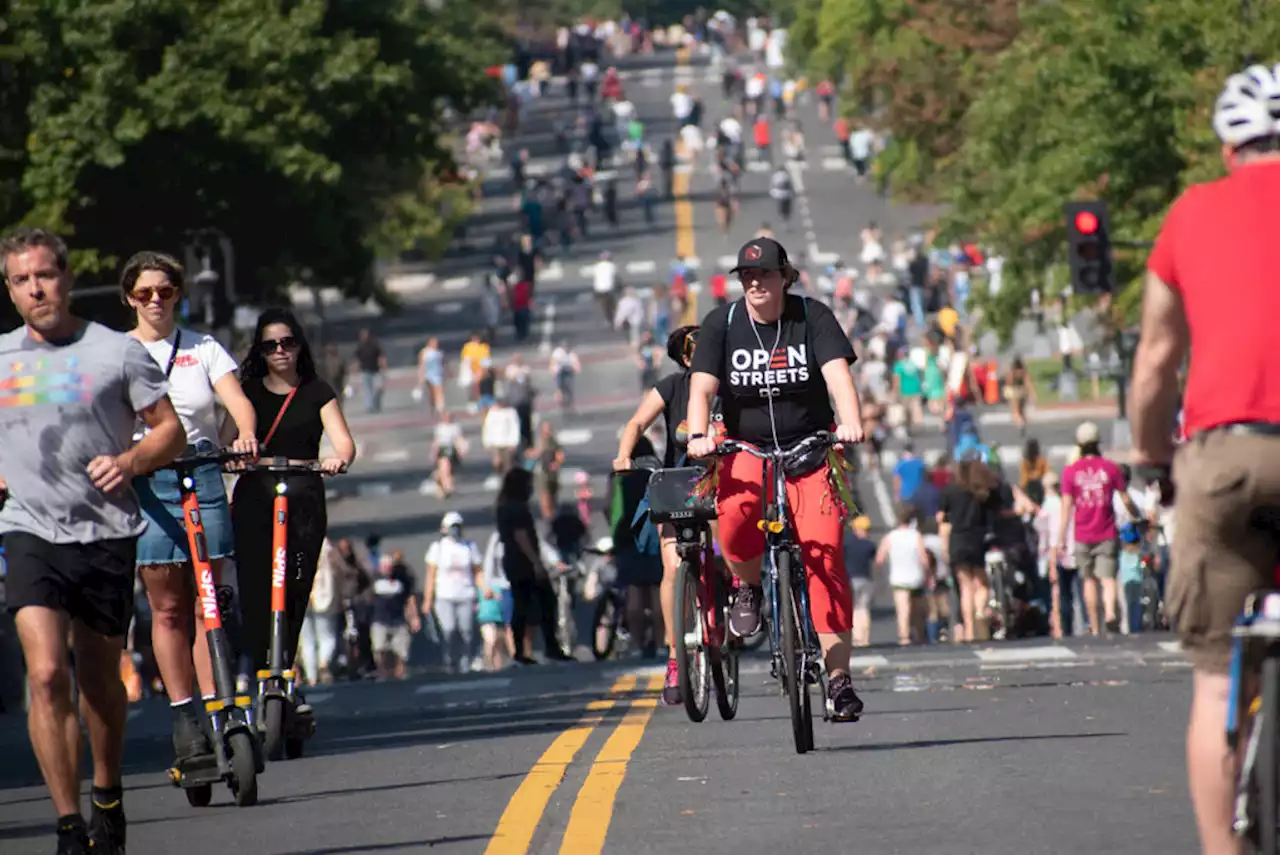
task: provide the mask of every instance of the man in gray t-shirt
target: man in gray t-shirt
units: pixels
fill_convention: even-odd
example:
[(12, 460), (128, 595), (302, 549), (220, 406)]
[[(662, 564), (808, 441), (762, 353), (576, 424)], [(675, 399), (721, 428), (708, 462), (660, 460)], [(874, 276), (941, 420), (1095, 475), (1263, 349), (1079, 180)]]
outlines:
[[(28, 730), (57, 814), (58, 853), (103, 853), (124, 853), (125, 825), (120, 784), (128, 700), (120, 677), (120, 656), (132, 616), (136, 538), (145, 525), (130, 484), (133, 477), (167, 464), (185, 448), (186, 436), (168, 397), (165, 374), (137, 340), (75, 317), (68, 311), (71, 285), (66, 246), (55, 234), (27, 228), (0, 240), (0, 272), (24, 326), (0, 337), (0, 523), (7, 561), (7, 608), (14, 613), (31, 685)], [(76, 653), (76, 678), (91, 739), (95, 781), (108, 780), (108, 787), (93, 786), (91, 819), (86, 827), (79, 805), (78, 745), (67, 745), (66, 733), (80, 734), (77, 710), (69, 690), (68, 635)], [(138, 418), (152, 429), (136, 446), (130, 443)]]

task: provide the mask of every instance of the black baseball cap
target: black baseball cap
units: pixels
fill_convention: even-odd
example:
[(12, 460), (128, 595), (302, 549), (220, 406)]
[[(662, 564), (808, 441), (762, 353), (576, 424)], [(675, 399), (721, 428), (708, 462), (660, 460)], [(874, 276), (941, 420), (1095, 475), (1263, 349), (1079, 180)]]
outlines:
[(783, 246), (775, 240), (768, 238), (756, 238), (742, 245), (739, 251), (736, 265), (729, 273), (737, 273), (744, 269), (775, 270), (781, 270), (789, 264), (788, 254)]

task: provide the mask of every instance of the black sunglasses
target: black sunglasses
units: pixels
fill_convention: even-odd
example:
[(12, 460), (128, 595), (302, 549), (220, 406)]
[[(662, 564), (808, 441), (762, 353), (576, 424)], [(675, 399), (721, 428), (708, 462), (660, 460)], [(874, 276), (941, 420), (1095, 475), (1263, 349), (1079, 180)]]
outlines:
[(282, 350), (286, 352), (291, 352), (297, 350), (299, 346), (298, 340), (292, 336), (287, 336), (277, 340), (264, 340), (258, 343), (257, 348), (262, 355), (268, 355), (273, 353), (278, 350)]

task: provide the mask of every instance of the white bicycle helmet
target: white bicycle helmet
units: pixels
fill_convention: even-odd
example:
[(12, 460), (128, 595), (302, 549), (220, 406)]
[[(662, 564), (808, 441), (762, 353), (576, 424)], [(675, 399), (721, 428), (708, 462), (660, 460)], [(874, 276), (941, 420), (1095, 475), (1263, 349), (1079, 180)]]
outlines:
[(1258, 139), (1280, 135), (1280, 63), (1273, 68), (1258, 64), (1229, 77), (1216, 103), (1213, 121), (1215, 131), (1225, 145), (1237, 147)]

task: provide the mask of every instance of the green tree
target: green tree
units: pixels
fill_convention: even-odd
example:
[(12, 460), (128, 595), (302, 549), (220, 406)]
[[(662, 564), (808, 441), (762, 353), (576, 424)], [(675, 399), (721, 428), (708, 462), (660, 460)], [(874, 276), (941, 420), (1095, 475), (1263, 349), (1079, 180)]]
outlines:
[[(75, 262), (83, 277), (111, 280), (123, 256), (145, 247), (179, 251), (192, 230), (216, 226), (235, 242), (239, 288), (247, 297), (268, 297), (309, 269), (315, 281), (361, 296), (371, 294), (373, 252), (438, 245), (465, 207), (442, 178), (452, 161), (441, 110), (446, 103), (463, 112), (496, 93), (483, 69), (505, 54), (492, 29), (456, 0), (434, 12), (420, 0), (8, 0), (6, 20), (22, 21), (36, 49), (19, 50), (15, 64), (33, 79), (22, 110), (27, 131), (21, 168), (22, 203), (0, 215), (62, 230), (79, 251)], [(14, 134), (0, 123), (0, 157)], [(0, 205), (9, 198), (0, 163)]]
[[(1001, 294), (985, 307), (991, 327), (1007, 335), (1050, 269), (1057, 284), (1066, 284), (1063, 203), (1071, 198), (1104, 198), (1110, 203), (1113, 235), (1126, 241), (1153, 239), (1170, 203), (1189, 183), (1220, 176), (1222, 167), (1209, 116), (1224, 77), (1241, 66), (1240, 53), (1252, 46), (1260, 55), (1280, 41), (1280, 16), (1262, 16), (1246, 26), (1233, 4), (1207, 4), (1188, 0), (1157, 4), (1133, 0), (1079, 0), (1028, 6), (1019, 37), (1000, 57), (962, 123), (963, 141), (940, 196), (951, 205), (943, 230), (955, 236), (979, 237), (1006, 257)], [(1146, 252), (1117, 249), (1118, 312), (1133, 317)]]

